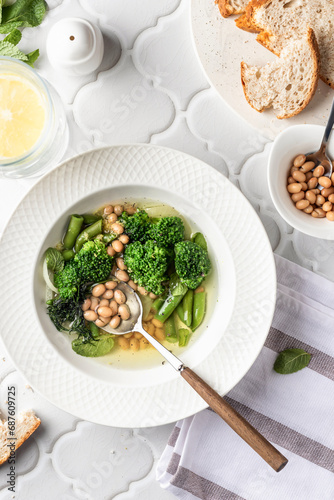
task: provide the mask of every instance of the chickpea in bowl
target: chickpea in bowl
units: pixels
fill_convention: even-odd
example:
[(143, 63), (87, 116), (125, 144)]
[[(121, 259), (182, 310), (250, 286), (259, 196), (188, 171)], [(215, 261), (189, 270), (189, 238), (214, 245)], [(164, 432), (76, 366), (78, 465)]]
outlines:
[(100, 357), (118, 350), (137, 352), (151, 347), (148, 341), (137, 331), (122, 335), (111, 335), (102, 329), (107, 325), (114, 329), (119, 328), (122, 322), (131, 319), (131, 311), (127, 304), (127, 297), (118, 287), (119, 282), (124, 281), (139, 294), (143, 304), (143, 326), (148, 333), (158, 340), (183, 347), (187, 345), (192, 334), (203, 322), (206, 312), (206, 278), (212, 269), (205, 238), (202, 233), (190, 231), (188, 224), (178, 215), (150, 216), (144, 207), (138, 208), (137, 204), (107, 204), (93, 213), (71, 214), (63, 240), (46, 251), (43, 265), (48, 297), (46, 305), (49, 316), (58, 331), (76, 335), (72, 342), (72, 349), (79, 355), (89, 357)]

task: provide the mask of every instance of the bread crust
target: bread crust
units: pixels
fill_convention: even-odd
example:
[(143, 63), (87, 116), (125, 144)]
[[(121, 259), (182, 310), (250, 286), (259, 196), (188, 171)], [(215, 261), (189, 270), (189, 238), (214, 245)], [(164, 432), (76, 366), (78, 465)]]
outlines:
[[(15, 445), (15, 450), (17, 450), (35, 431), (39, 426), (41, 422), (41, 420), (34, 415), (33, 416), (33, 421), (29, 423), (31, 424), (29, 426), (16, 442)], [(0, 459), (0, 465), (1, 465), (6, 461), (7, 461), (10, 456), (10, 449), (7, 445), (6, 448), (6, 452), (1, 454)], [(7, 426), (9, 424), (5, 421), (1, 421), (3, 425)]]
[[(317, 86), (320, 74), (319, 75), (320, 61), (320, 54), (317, 41), (313, 30), (309, 27), (307, 31), (307, 40), (311, 48), (311, 52), (313, 61), (313, 76), (312, 87), (308, 95), (305, 99), (300, 107), (292, 113), (288, 115), (277, 115), (277, 119), (286, 119), (295, 116), (301, 112), (309, 103), (313, 97), (315, 93)], [(261, 113), (266, 109), (272, 107), (271, 105), (264, 107), (260, 110), (254, 107), (247, 91), (247, 85), (245, 76), (245, 72), (247, 68), (247, 64), (243, 61), (241, 63), (241, 81), (246, 99), (250, 106), (257, 111)]]
[(226, 18), (232, 15), (237, 14), (241, 14), (245, 11), (241, 10), (237, 10), (232, 7), (230, 3), (230, 0), (215, 0), (215, 4), (217, 4), (220, 12), (223, 17)]
[(236, 25), (238, 28), (248, 32), (254, 33), (258, 33), (259, 31), (259, 29), (254, 26), (251, 21), (252, 20), (247, 17), (246, 13), (243, 13), (242, 15), (235, 20)]

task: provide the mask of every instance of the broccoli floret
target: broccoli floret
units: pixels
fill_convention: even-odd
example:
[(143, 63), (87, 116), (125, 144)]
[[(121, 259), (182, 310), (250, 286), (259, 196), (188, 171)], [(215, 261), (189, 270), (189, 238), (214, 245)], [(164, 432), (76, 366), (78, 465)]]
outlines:
[(211, 268), (211, 263), (207, 251), (206, 251), (198, 245), (190, 241), (183, 241), (176, 244), (174, 248), (175, 252), (175, 269), (181, 281), (187, 285), (191, 289), (196, 289), (207, 275)]
[(173, 254), (172, 251), (149, 239), (147, 242), (143, 243), (136, 241), (127, 245), (124, 254), (124, 261), (128, 268), (129, 274), (132, 280), (140, 286), (153, 293), (159, 295), (164, 292), (165, 288), (162, 283), (168, 279), (166, 273)]
[(148, 239), (147, 235), (147, 231), (150, 226), (150, 219), (147, 213), (143, 210), (139, 210), (131, 215), (124, 211), (119, 221), (123, 224), (125, 232), (129, 237), (133, 241), (144, 241)]
[(113, 260), (108, 254), (105, 245), (100, 240), (96, 239), (93, 241), (89, 241), (85, 243), (79, 252), (74, 258), (77, 268), (77, 272), (80, 282), (99, 282), (108, 278), (112, 268)]
[(54, 274), (54, 283), (58, 290), (60, 297), (65, 300), (73, 298), (76, 294), (78, 290), (80, 284), (77, 271), (77, 266), (74, 260), (69, 260), (65, 265), (62, 271)]
[(184, 239), (184, 226), (181, 218), (174, 216), (169, 217), (163, 217), (157, 220), (157, 222), (151, 225), (148, 231), (149, 238), (165, 246), (173, 246)]

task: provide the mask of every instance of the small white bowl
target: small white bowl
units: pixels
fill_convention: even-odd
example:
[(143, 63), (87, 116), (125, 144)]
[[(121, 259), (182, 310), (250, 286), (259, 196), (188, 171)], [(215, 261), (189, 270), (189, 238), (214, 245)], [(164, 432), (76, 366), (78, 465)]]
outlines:
[[(296, 229), (308, 235), (319, 238), (329, 240), (334, 240), (334, 222), (328, 221), (327, 218), (321, 219), (316, 219), (309, 215), (297, 209), (291, 199), (286, 187), (288, 175), (293, 159), (299, 154), (305, 154), (319, 150), (325, 127), (317, 125), (297, 125), (288, 128), (278, 135), (274, 142), (269, 159), (268, 172), (268, 180), (270, 195), (277, 210), (287, 223)], [(329, 158), (334, 159), (334, 133), (329, 140), (327, 152)]]

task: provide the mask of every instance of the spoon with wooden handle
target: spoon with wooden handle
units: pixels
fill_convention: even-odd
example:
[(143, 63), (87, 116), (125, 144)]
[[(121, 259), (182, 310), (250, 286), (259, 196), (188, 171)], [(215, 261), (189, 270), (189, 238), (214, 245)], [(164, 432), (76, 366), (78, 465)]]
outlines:
[(147, 339), (184, 379), (208, 404), (239, 436), (247, 443), (277, 472), (283, 469), (288, 461), (282, 454), (253, 427), (216, 392), (211, 387), (189, 368), (185, 366), (181, 360), (174, 355), (158, 341), (144, 330), (142, 323), (143, 310), (141, 301), (132, 288), (124, 282), (120, 282), (117, 288), (125, 294), (127, 299), (127, 304), (131, 312), (131, 317), (127, 320), (123, 320), (120, 326), (116, 329), (111, 328), (109, 324), (101, 328), (110, 334), (122, 335), (134, 331), (139, 332)]

